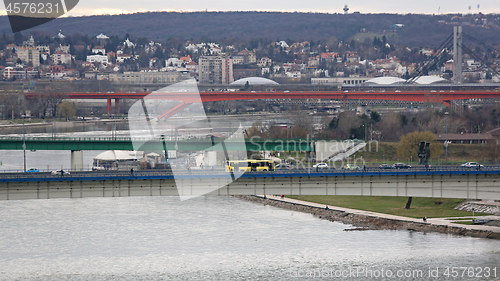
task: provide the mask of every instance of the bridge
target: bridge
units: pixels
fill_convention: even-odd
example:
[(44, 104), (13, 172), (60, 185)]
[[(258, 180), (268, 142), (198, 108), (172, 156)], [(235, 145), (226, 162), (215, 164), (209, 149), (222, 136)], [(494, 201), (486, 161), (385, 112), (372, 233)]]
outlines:
[[(134, 150), (133, 141), (146, 142), (141, 148), (146, 151), (153, 151), (164, 150), (163, 140), (159, 139), (123, 138), (117, 137), (107, 138), (103, 137), (89, 138), (37, 137), (20, 137), (0, 136), (0, 150), (23, 150), (23, 143), (26, 143), (26, 150), (69, 150), (73, 151), (90, 150)], [(245, 141), (247, 151), (311, 151), (311, 145), (310, 141), (301, 139), (264, 139), (254, 139)], [(222, 146), (215, 146), (211, 139), (198, 139), (194, 140), (165, 140), (166, 150), (190, 151), (220, 150)], [(234, 151), (241, 150), (242, 144), (238, 142), (225, 141), (225, 146), (228, 151)], [(218, 144), (220, 140), (216, 139), (214, 144)]]
[(324, 100), (341, 100), (345, 103), (346, 100), (383, 100), (415, 102), (438, 103), (449, 105), (451, 101), (456, 100), (481, 99), (500, 98), (500, 92), (487, 90), (442, 90), (438, 91), (432, 90), (421, 90), (401, 91), (396, 89), (388, 90), (379, 90), (361, 91), (270, 91), (249, 92), (245, 91), (225, 92), (218, 91), (208, 92), (173, 92), (169, 93), (163, 92), (159, 93), (143, 92), (79, 92), (57, 93), (25, 93), (26, 99), (35, 99), (41, 97), (66, 98), (69, 99), (106, 99), (109, 113), (111, 109), (111, 100), (115, 98), (115, 110), (119, 109), (119, 99), (142, 99), (144, 97), (178, 101), (182, 102), (179, 106), (166, 114), (167, 118), (194, 102), (206, 102), (246, 100), (263, 100), (270, 99), (291, 100), (295, 99)]
[[(342, 195), (424, 197), (478, 199), (500, 200), (500, 167), (491, 167), (479, 170), (454, 169), (446, 167), (432, 170), (384, 170), (372, 169), (365, 171), (330, 170), (310, 171), (304, 169), (270, 172), (256, 172), (246, 173), (233, 182), (223, 170), (192, 170), (174, 174), (167, 170), (161, 171), (149, 170), (136, 172), (132, 175), (128, 172), (81, 172), (62, 177), (44, 173), (8, 173), (0, 174), (0, 200), (103, 197), (152, 196), (196, 196), (205, 194), (214, 195), (270, 195), (274, 194), (295, 195)], [(178, 190), (177, 185), (184, 187)], [(220, 184), (228, 181), (228, 185)]]

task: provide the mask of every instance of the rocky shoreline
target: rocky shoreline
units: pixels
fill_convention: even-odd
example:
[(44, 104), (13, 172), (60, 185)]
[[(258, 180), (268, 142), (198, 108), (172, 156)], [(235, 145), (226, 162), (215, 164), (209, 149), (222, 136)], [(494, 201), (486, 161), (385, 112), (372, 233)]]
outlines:
[(275, 198), (270, 197), (266, 198), (255, 196), (245, 195), (247, 196), (234, 196), (243, 200), (301, 212), (310, 213), (319, 218), (351, 225), (356, 227), (345, 231), (358, 230), (408, 230), (424, 232), (432, 232), (445, 233), (463, 236), (477, 237), (495, 239), (500, 239), (500, 233), (487, 230), (476, 230), (458, 226), (442, 225), (421, 222), (417, 222), (409, 220), (398, 220), (390, 218), (386, 218), (373, 215), (364, 215), (351, 213), (341, 210), (329, 209), (312, 206), (304, 204), (288, 202)]

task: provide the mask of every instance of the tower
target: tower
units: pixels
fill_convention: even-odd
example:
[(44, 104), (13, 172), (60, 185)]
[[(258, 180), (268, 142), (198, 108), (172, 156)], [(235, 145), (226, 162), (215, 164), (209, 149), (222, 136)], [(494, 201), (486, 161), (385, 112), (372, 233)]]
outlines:
[(453, 81), (458, 84), (462, 83), (462, 27), (460, 26), (455, 26), (454, 29), (454, 37), (453, 46), (454, 50), (453, 55)]
[(343, 9), (344, 13), (344, 14), (348, 14), (349, 9), (347, 4), (346, 3)]

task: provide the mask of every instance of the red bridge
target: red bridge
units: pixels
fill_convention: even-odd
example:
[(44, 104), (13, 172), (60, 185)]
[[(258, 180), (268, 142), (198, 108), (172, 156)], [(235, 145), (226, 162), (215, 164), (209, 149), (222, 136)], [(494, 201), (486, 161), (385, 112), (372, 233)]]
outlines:
[[(168, 117), (172, 115), (195, 102), (208, 102), (221, 101), (244, 100), (273, 99), (320, 99), (350, 100), (386, 100), (437, 103), (442, 103), (449, 106), (451, 100), (483, 99), (496, 98), (500, 98), (500, 92), (483, 90), (439, 91), (380, 91), (376, 92), (356, 91), (335, 92), (313, 91), (290, 91), (280, 92), (276, 91), (260, 92), (244, 92), (240, 91), (230, 92), (165, 92), (156, 93), (144, 92), (84, 92), (62, 93), (57, 94), (58, 97), (72, 99), (107, 99), (108, 109), (109, 113), (111, 105), (111, 99), (115, 99), (115, 110), (119, 108), (119, 99), (139, 99), (144, 98), (172, 100), (183, 102), (160, 117)], [(54, 95), (56, 94), (34, 93), (26, 93), (26, 98), (35, 98), (46, 95)]]

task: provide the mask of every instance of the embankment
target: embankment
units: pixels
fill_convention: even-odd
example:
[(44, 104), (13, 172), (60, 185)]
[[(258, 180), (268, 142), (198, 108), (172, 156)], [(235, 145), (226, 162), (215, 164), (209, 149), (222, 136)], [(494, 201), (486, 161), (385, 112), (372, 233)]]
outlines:
[(381, 214), (374, 215), (368, 214), (357, 214), (342, 210), (336, 210), (332, 208), (327, 209), (310, 205), (306, 202), (301, 203), (289, 202), (279, 199), (279, 197), (273, 198), (271, 197), (265, 198), (257, 196), (234, 196), (244, 200), (301, 212), (310, 213), (319, 218), (352, 225), (358, 228), (355, 230), (380, 230), (384, 229), (395, 230), (409, 230), (425, 232), (435, 232), (452, 234), (464, 236), (478, 237), (496, 239), (500, 239), (500, 233), (487, 230), (466, 229), (465, 227), (435, 224), (431, 223), (417, 222), (410, 218), (403, 220), (385, 217)]

